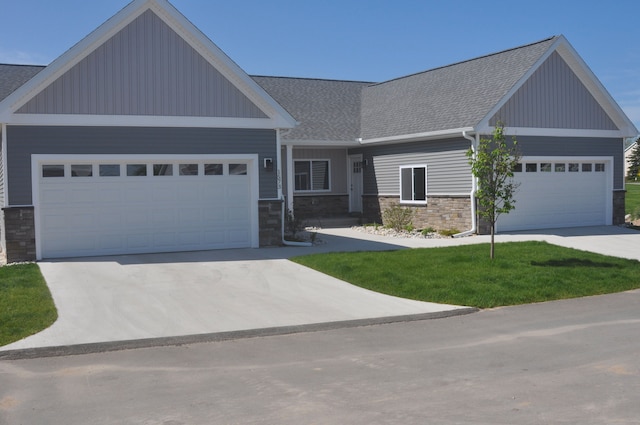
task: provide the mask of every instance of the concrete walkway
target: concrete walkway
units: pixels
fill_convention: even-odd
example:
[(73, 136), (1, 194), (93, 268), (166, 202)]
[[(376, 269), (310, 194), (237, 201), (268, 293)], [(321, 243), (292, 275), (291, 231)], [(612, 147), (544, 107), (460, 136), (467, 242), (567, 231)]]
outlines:
[[(488, 242), (488, 236), (477, 236), (455, 239), (405, 239), (371, 235), (349, 229), (325, 229), (318, 233), (323, 243), (312, 247), (291, 247), (100, 257), (41, 262), (40, 267), (50, 288), (59, 313), (59, 319), (49, 328), (40, 333), (0, 348), (2, 351), (176, 337), (286, 328), (323, 324), (334, 327), (338, 323), (355, 325), (387, 321), (425, 318), (434, 315), (462, 314), (473, 311), (462, 307), (414, 301), (387, 296), (359, 288), (288, 261), (291, 256), (334, 251), (388, 250), (421, 247), (433, 247)], [(596, 227), (498, 235), (497, 241), (543, 240), (563, 246), (640, 260), (640, 232), (613, 226)]]

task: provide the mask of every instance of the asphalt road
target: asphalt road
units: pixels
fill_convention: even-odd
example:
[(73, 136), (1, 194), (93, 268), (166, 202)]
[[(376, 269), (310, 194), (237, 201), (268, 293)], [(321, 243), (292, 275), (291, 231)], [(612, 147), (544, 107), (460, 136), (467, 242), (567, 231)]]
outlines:
[(626, 293), (483, 311), (475, 314), (432, 320), (198, 344), (41, 359), (0, 361), (0, 424), (8, 424), (340, 424), (640, 424), (640, 290)]

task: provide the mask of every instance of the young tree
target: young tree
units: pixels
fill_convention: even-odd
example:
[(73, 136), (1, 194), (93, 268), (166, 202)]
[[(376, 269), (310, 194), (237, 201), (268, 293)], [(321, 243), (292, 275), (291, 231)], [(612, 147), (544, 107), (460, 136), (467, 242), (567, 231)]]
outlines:
[(636, 139), (634, 148), (632, 148), (631, 155), (629, 159), (629, 164), (627, 177), (630, 179), (637, 179), (638, 176), (640, 176), (640, 137)]
[(481, 138), (476, 150), (472, 148), (467, 152), (472, 173), (478, 180), (478, 187), (476, 194), (478, 205), (478, 215), (486, 220), (490, 226), (491, 241), (490, 258), (495, 259), (495, 247), (494, 238), (496, 221), (501, 214), (506, 214), (516, 207), (514, 197), (518, 185), (513, 179), (515, 168), (520, 160), (521, 156), (517, 148), (517, 142), (514, 137), (511, 147), (507, 144), (504, 134), (504, 125), (499, 121), (496, 125), (491, 139)]

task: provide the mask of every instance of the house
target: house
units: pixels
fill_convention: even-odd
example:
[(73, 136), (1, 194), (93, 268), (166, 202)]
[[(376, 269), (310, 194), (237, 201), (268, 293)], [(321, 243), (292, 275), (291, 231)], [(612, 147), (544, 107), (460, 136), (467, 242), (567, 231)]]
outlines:
[(625, 172), (625, 175), (631, 178), (632, 176), (629, 175), (630, 168), (631, 164), (631, 158), (634, 151), (638, 145), (638, 141), (640, 140), (640, 136), (639, 138), (637, 138), (625, 148), (624, 153), (624, 158), (625, 164), (624, 168)]
[(383, 210), (396, 202), (416, 210), (415, 226), (479, 231), (473, 195), (476, 188), (465, 153), (500, 120), (507, 124), (507, 134), (516, 136), (523, 155), (523, 168), (516, 176), (521, 184), (515, 211), (499, 219), (498, 231), (551, 227), (614, 224), (624, 222), (623, 138), (637, 134), (635, 127), (563, 36), (380, 83), (249, 76), (166, 0), (135, 0), (47, 67), (0, 65), (0, 117), (2, 144), (0, 176), (1, 248), (9, 261), (64, 257), (280, 245), (285, 209), (306, 218), (358, 214), (368, 221), (379, 221)]

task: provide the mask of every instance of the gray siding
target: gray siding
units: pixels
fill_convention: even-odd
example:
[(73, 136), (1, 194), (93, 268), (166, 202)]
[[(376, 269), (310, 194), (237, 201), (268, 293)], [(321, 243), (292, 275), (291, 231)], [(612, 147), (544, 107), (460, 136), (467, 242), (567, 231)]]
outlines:
[(262, 165), (263, 157), (276, 158), (276, 136), (274, 130), (186, 128), (137, 128), (109, 127), (34, 127), (10, 126), (7, 133), (8, 137), (8, 175), (9, 201), (10, 205), (32, 205), (31, 180), (31, 154), (177, 154), (259, 154), (260, 186), (259, 197), (264, 198), (275, 198), (277, 194), (277, 177), (275, 171), (266, 171)]
[(605, 139), (585, 138), (537, 137), (523, 137), (517, 137), (519, 148), (523, 156), (600, 156), (613, 157), (614, 161), (614, 190), (619, 189), (623, 189), (624, 171), (624, 156), (622, 139), (610, 138)]
[(156, 15), (149, 9), (54, 82), (18, 111), (20, 113), (173, 116), (266, 118), (265, 114)]
[[(323, 194), (347, 194), (347, 153), (346, 149), (297, 149), (293, 148), (293, 159), (307, 159), (311, 160), (316, 159), (325, 159), (330, 160), (330, 184), (331, 192), (320, 192)], [(286, 176), (286, 161), (283, 165), (283, 171)], [(311, 192), (305, 192), (301, 194), (307, 194)]]
[(618, 130), (614, 123), (564, 61), (555, 51), (497, 113), (490, 121), (493, 126), (499, 119), (510, 127), (564, 128), (583, 129)]
[(472, 186), (470, 167), (465, 154), (471, 143), (464, 138), (447, 140), (418, 142), (361, 148), (349, 150), (350, 154), (362, 153), (364, 158), (369, 164), (364, 170), (364, 194), (399, 194), (399, 167), (403, 165), (410, 165), (427, 164), (427, 191), (429, 195), (465, 194), (470, 193)]

